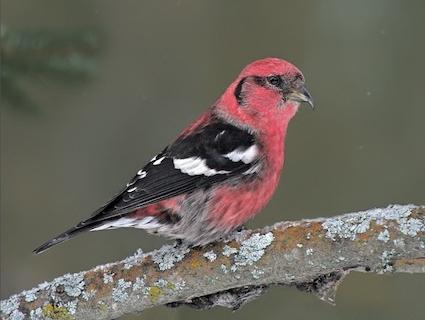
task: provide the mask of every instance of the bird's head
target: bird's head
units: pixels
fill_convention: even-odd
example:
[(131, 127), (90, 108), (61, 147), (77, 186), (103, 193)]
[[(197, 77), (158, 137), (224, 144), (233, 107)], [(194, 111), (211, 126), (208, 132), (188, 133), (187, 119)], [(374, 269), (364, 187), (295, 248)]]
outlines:
[(305, 87), (305, 82), (304, 77), (299, 69), (292, 64), (284, 60), (276, 58), (267, 58), (255, 61), (245, 67), (235, 81), (230, 85), (217, 104), (217, 111), (231, 116), (233, 121), (248, 124), (254, 129), (265, 130), (274, 127), (285, 127), (289, 121), (295, 114), (301, 102), (306, 102), (313, 108), (313, 103), (312, 98)]

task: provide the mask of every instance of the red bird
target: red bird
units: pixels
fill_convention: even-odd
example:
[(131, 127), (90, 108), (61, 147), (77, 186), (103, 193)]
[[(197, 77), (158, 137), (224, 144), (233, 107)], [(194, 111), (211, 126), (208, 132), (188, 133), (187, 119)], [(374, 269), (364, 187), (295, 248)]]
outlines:
[(284, 143), (288, 124), (295, 114), (301, 102), (307, 102), (313, 107), (312, 99), (304, 85), (304, 78), (300, 70), (287, 61), (276, 58), (266, 58), (247, 65), (215, 104), (190, 125), (167, 147), (136, 174), (121, 192), (105, 205), (97, 210), (91, 217), (40, 246), (34, 252), (39, 253), (84, 231), (93, 231), (127, 227), (144, 229), (149, 232), (184, 241), (192, 245), (205, 245), (222, 237), (236, 229), (256, 214), (268, 203), (278, 184), (284, 161)]

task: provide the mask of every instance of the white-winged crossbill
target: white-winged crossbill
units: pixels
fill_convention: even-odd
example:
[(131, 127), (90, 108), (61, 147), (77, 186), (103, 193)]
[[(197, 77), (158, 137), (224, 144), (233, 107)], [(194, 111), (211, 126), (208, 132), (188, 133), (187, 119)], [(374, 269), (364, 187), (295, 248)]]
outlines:
[(54, 245), (62, 242), (83, 231), (93, 231), (127, 227), (144, 229), (149, 232), (184, 241), (192, 245), (205, 245), (224, 236), (237, 228), (260, 211), (269, 201), (277, 186), (284, 161), (284, 145), (288, 124), (295, 114), (301, 102), (306, 102), (313, 106), (311, 97), (305, 87), (303, 74), (293, 65), (287, 61), (275, 58), (266, 58), (249, 64), (216, 102), (194, 122), (181, 132), (177, 139), (156, 156), (135, 175), (121, 192), (105, 205), (98, 209), (92, 216), (37, 248), (34, 252), (39, 253)]

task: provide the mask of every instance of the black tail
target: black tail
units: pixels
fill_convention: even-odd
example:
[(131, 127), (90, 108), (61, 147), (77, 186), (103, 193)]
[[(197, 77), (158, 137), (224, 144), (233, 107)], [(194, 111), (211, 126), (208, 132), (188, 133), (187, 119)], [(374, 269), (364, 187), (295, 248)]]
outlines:
[(59, 244), (72, 238), (80, 233), (91, 229), (96, 227), (96, 226), (100, 224), (98, 222), (90, 221), (90, 219), (87, 220), (82, 222), (81, 222), (74, 227), (69, 229), (50, 240), (44, 243), (38, 247), (34, 250), (32, 251), (36, 254), (39, 254), (45, 251), (51, 247), (55, 245)]

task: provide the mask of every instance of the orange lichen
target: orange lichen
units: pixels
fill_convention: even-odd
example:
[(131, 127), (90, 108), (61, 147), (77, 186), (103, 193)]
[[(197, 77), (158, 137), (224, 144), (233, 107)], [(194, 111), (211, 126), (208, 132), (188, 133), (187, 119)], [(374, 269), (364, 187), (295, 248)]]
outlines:
[(197, 269), (204, 265), (205, 263), (205, 258), (198, 252), (193, 251), (188, 258), (188, 262), (189, 266), (193, 269)]
[(275, 238), (274, 245), (277, 249), (285, 250), (286, 249), (292, 249), (301, 244), (306, 246), (311, 241), (317, 243), (318, 238), (319, 239), (322, 232), (322, 227), (320, 223), (316, 222), (311, 222), (307, 223), (294, 226), (290, 226), (284, 229), (277, 229), (272, 232)]
[(376, 237), (376, 235), (380, 232), (385, 230), (385, 228), (383, 225), (377, 224), (375, 220), (372, 220), (369, 225), (369, 227), (367, 231), (360, 233), (358, 233), (356, 239), (357, 239), (362, 242), (364, 242), (368, 241), (372, 238)]
[(103, 278), (105, 271), (88, 271), (85, 275), (85, 281), (86, 285), (85, 289), (87, 292), (91, 291), (96, 292), (96, 298), (99, 299), (109, 296), (112, 290), (112, 285), (110, 284), (105, 284)]
[(410, 217), (412, 218), (423, 219), (425, 216), (425, 207), (418, 207), (412, 210), (411, 211)]
[(405, 265), (410, 265), (425, 266), (425, 258), (407, 259), (401, 258), (403, 259), (398, 259), (394, 261), (394, 267), (399, 267)]

